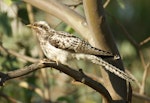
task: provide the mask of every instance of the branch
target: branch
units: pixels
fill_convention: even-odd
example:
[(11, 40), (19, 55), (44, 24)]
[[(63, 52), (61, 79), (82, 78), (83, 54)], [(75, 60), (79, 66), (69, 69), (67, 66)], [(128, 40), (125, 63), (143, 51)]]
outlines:
[(106, 8), (110, 2), (110, 0), (106, 0), (104, 4), (103, 5), (104, 8)]
[(147, 96), (136, 92), (133, 92), (133, 96), (139, 99), (146, 100), (144, 101), (149, 101), (150, 103), (150, 97)]
[(73, 28), (80, 34), (83, 35), (81, 36), (87, 40), (89, 40), (92, 38), (89, 36), (91, 33), (88, 28), (88, 26), (86, 22), (84, 17), (83, 17), (79, 14), (73, 10), (62, 4), (56, 0), (48, 0), (50, 1), (44, 0), (23, 0), (23, 1), (32, 5), (44, 11), (45, 12), (50, 14), (60, 19), (69, 25)]
[(147, 73), (149, 66), (149, 62), (147, 65), (145, 62), (144, 57), (141, 50), (137, 51), (139, 52), (140, 59), (144, 68), (144, 73), (143, 74), (142, 81), (139, 93), (142, 94), (144, 94), (145, 89), (145, 85), (147, 77), (148, 71)]
[(38, 61), (39, 59), (32, 58), (25, 55), (20, 54), (14, 51), (10, 50), (7, 49), (2, 46), (2, 43), (0, 43), (0, 51), (6, 53), (8, 56), (9, 54), (22, 59), (33, 63)]
[(116, 23), (117, 24), (119, 25), (121, 29), (124, 33), (124, 34), (131, 44), (135, 47), (136, 47), (137, 50), (139, 47), (139, 45), (133, 38), (125, 27), (120, 21), (113, 16), (111, 14), (107, 13)]
[(75, 8), (80, 5), (84, 3), (81, 1), (77, 1), (76, 3), (72, 4), (67, 4), (63, 3), (67, 6), (70, 7), (74, 7)]
[[(90, 44), (92, 44), (96, 47), (103, 49), (101, 50), (111, 51), (111, 52), (119, 55), (119, 53), (118, 51), (115, 43), (110, 29), (106, 20), (104, 9), (102, 4), (102, 0), (83, 0), (83, 4), (86, 17), (87, 22), (89, 27), (89, 31), (90, 29), (92, 33), (91, 34), (92, 38), (91, 39)], [(108, 81), (103, 83), (108, 90), (112, 91), (110, 93), (114, 100), (127, 100), (127, 89), (126, 82), (123, 80), (119, 78), (118, 78), (110, 73), (107, 72), (102, 70), (102, 74), (104, 81)], [(123, 64), (120, 58), (119, 60), (115, 61), (106, 61), (108, 62), (121, 70), (125, 71), (124, 70)], [(130, 92), (130, 89), (129, 90)]]
[(83, 71), (81, 70), (78, 71), (71, 68), (67, 66), (61, 64), (57, 64), (56, 62), (51, 61), (47, 59), (43, 59), (45, 60), (42, 60), (38, 62), (25, 67), (21, 69), (18, 69), (14, 71), (12, 71), (5, 73), (0, 72), (0, 86), (3, 86), (4, 82), (9, 81), (7, 80), (13, 79), (19, 77), (21, 77), (37, 70), (42, 68), (51, 67), (56, 69), (70, 76), (76, 80), (77, 81), (85, 84), (92, 88), (103, 95), (110, 103), (112, 102), (112, 99), (109, 93), (104, 86), (96, 81), (95, 81), (83, 73)]
[(135, 47), (137, 52), (138, 52), (142, 65), (144, 69), (144, 72), (142, 78), (142, 82), (140, 85), (138, 81), (136, 81), (137, 84), (140, 89), (139, 92), (140, 94), (144, 94), (145, 89), (145, 85), (147, 77), (147, 75), (148, 71), (147, 73), (150, 64), (148, 62), (147, 64), (145, 60), (144, 59), (144, 54), (142, 52), (142, 46), (150, 41), (150, 37), (146, 38), (146, 39), (139, 43), (135, 42), (137, 41), (133, 39), (131, 35), (123, 25), (123, 24), (119, 22), (121, 21), (119, 21), (113, 16), (108, 13), (108, 15), (110, 15), (114, 21), (118, 24), (123, 31), (125, 33), (123, 33), (127, 38), (131, 44)]
[(0, 93), (0, 97), (2, 97), (6, 99), (8, 101), (6, 102), (13, 103), (22, 103), (22, 102), (13, 98), (9, 96), (8, 96), (1, 91)]
[(150, 41), (150, 37), (147, 38), (141, 42), (140, 41), (140, 46), (142, 46)]

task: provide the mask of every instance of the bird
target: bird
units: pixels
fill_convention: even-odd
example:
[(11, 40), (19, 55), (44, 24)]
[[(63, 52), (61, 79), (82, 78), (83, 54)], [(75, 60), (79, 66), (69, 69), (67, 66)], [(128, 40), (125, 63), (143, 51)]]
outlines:
[(50, 27), (47, 22), (43, 21), (39, 21), (32, 23), (27, 25), (27, 26), (32, 28), (36, 33), (42, 49), (46, 57), (51, 60), (56, 61), (57, 65), (59, 63), (61, 63), (68, 66), (69, 64), (67, 63), (73, 59), (78, 59), (76, 60), (83, 59), (87, 59), (94, 63), (104, 67), (106, 70), (112, 73), (125, 80), (130, 81), (134, 81), (134, 79), (132, 78), (127, 74), (123, 71), (102, 59), (108, 58), (112, 58), (117, 59), (121, 58), (117, 55), (114, 55), (110, 52), (99, 49), (95, 47), (94, 47), (87, 42), (80, 38), (75, 36), (72, 34), (62, 31), (57, 31)]

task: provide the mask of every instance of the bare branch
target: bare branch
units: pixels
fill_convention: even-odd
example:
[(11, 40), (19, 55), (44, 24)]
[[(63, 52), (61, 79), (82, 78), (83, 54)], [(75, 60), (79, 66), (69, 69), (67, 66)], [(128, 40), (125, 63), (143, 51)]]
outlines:
[(140, 90), (140, 94), (144, 94), (145, 90), (145, 85), (148, 72), (148, 69), (150, 66), (149, 64), (145, 67), (142, 80), (142, 84)]
[(61, 64), (57, 64), (56, 62), (51, 61), (47, 59), (43, 60), (42, 60), (38, 62), (25, 67), (21, 69), (18, 69), (14, 71), (12, 71), (5, 73), (0, 72), (0, 84), (1, 86), (8, 80), (19, 77), (26, 75), (39, 69), (48, 67), (52, 67), (70, 76), (76, 80), (77, 81), (85, 84), (92, 88), (103, 95), (110, 103), (112, 102), (112, 99), (109, 93), (104, 86), (96, 81), (95, 81), (83, 73), (83, 71), (81, 70), (78, 71), (67, 66)]
[(70, 4), (64, 4), (69, 7), (74, 7), (75, 8), (80, 5), (84, 3), (81, 1), (76, 2), (78, 3)]
[(22, 102), (11, 97), (7, 95), (2, 92), (0, 92), (0, 97), (1, 97), (5, 98), (8, 102), (15, 103), (22, 103)]
[(150, 97), (149, 97), (145, 95), (140, 94), (136, 92), (133, 92), (133, 96), (139, 99), (142, 99), (150, 102)]
[(88, 26), (86, 22), (84, 17), (83, 17), (79, 14), (73, 10), (62, 4), (56, 0), (48, 0), (50, 1), (44, 0), (38, 0), (40, 1), (34, 0), (23, 0), (23, 1), (32, 5), (48, 13), (49, 13), (65, 22), (71, 26), (73, 28), (80, 34), (83, 35), (81, 36), (87, 40), (90, 40), (91, 37), (88, 36), (91, 34), (88, 28)]
[[(119, 55), (119, 53), (116, 46), (115, 42), (114, 42), (112, 34), (108, 25), (106, 21), (105, 13), (103, 8), (102, 1), (103, 0), (83, 0), (83, 4), (86, 17), (87, 23), (88, 23), (89, 31), (90, 29), (92, 33), (91, 34), (92, 37), (89, 42), (96, 47), (100, 48), (104, 50), (109, 51), (118, 55)], [(103, 83), (108, 90), (112, 91), (110, 93), (114, 100), (126, 100), (127, 96), (126, 92), (127, 94), (126, 82), (118, 78), (117, 78), (113, 75), (112, 74), (105, 71), (101, 70), (104, 81), (108, 81)], [(118, 68), (122, 70), (124, 70), (123, 65), (121, 59), (120, 59), (116, 61), (106, 61)], [(118, 83), (119, 81), (119, 85)]]
[(0, 51), (5, 53), (9, 55), (9, 54), (22, 59), (33, 63), (39, 61), (39, 59), (32, 58), (18, 53), (14, 51), (10, 50), (7, 49), (3, 47), (1, 43), (0, 44)]
[(106, 8), (110, 2), (110, 0), (106, 0), (104, 4), (103, 5), (104, 8)]
[(30, 4), (26, 4), (28, 14), (30, 23), (33, 23), (34, 21), (34, 16), (32, 10), (32, 6)]
[(147, 38), (141, 42), (140, 41), (140, 46), (142, 46), (150, 41), (150, 37)]
[(140, 85), (137, 80), (136, 82), (138, 85), (140, 89), (139, 93), (140, 91), (140, 94), (144, 94), (145, 89), (145, 85), (147, 76), (147, 72), (148, 74), (147, 70), (149, 67), (149, 62), (147, 65), (144, 59), (143, 52), (142, 54), (141, 46), (142, 46), (150, 41), (150, 37), (149, 37), (138, 44), (131, 36), (124, 26), (116, 19), (112, 16), (109, 14), (116, 22), (121, 28), (123, 31), (125, 35), (129, 41), (129, 42), (133, 43), (132, 44), (136, 49), (139, 54), (142, 65), (144, 69), (144, 71), (142, 79), (142, 83)]
[(108, 13), (107, 12), (108, 15), (112, 17), (112, 18), (116, 23), (117, 24), (118, 24), (124, 33), (124, 34), (127, 38), (131, 44), (132, 44), (137, 48), (139, 48), (139, 45), (133, 38), (127, 30), (122, 23), (113, 16)]

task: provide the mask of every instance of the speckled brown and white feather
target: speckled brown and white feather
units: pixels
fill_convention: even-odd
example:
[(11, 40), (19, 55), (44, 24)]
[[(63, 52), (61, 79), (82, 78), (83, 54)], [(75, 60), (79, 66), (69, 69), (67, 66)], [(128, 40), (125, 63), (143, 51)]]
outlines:
[(102, 57), (114, 57), (114, 55), (112, 53), (101, 50), (91, 46), (91, 45), (83, 40), (68, 33), (60, 31), (56, 31), (50, 27), (47, 23), (43, 21), (39, 21), (32, 24), (28, 25), (36, 31), (38, 38), (40, 42), (41, 47), (46, 57), (52, 60), (54, 60), (63, 64), (68, 65), (68, 61), (75, 58), (78, 59), (87, 59), (94, 63), (99, 65), (105, 67), (105, 69), (111, 72), (119, 77), (128, 81), (132, 81), (135, 79), (133, 79), (124, 72), (120, 70), (119, 69), (103, 60)]

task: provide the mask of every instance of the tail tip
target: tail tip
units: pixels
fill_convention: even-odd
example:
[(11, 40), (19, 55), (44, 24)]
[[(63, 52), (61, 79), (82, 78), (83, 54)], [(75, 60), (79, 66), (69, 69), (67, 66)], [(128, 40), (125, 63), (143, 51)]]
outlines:
[(114, 60), (116, 60), (120, 59), (120, 56), (116, 54), (115, 56), (114, 54)]

